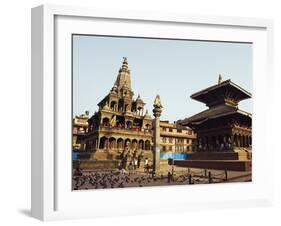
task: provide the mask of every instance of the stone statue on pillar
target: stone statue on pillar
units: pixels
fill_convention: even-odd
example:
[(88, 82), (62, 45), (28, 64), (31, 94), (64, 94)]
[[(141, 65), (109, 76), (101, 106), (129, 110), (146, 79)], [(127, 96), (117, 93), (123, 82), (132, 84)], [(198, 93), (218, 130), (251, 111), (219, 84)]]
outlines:
[(153, 172), (154, 174), (158, 174), (160, 170), (160, 118), (162, 111), (163, 106), (162, 108), (160, 97), (161, 96), (157, 95), (154, 101), (153, 107), (153, 114), (155, 118), (154, 121), (154, 125), (153, 144), (154, 142), (153, 149)]

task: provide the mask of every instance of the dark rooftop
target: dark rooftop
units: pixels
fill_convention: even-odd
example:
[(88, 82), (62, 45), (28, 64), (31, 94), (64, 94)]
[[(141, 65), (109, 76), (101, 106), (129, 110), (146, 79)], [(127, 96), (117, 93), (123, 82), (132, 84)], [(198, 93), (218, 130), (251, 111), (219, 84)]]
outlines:
[(214, 100), (214, 96), (217, 100), (220, 95), (217, 94), (220, 94), (229, 95), (233, 97), (238, 101), (244, 100), (252, 97), (252, 94), (236, 84), (229, 79), (228, 80), (222, 81), (217, 84), (214, 85), (195, 93), (190, 96), (191, 98), (204, 103), (209, 104), (211, 100), (212, 101)]
[(222, 105), (214, 108), (210, 108), (206, 110), (192, 116), (188, 118), (186, 118), (179, 122), (184, 126), (188, 126), (191, 123), (193, 123), (205, 121), (209, 119), (212, 119), (220, 117), (227, 115), (236, 114), (236, 113), (247, 116), (251, 118), (253, 116), (249, 113), (241, 110), (236, 107), (226, 105)]

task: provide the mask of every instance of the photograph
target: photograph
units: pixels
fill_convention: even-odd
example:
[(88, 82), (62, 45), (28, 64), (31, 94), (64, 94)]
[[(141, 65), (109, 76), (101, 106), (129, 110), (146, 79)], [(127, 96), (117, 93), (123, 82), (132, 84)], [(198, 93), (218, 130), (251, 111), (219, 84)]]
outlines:
[(72, 118), (68, 120), (72, 125), (72, 150), (69, 150), (72, 157), (72, 190), (104, 189), (177, 185), (190, 185), (243, 182), (252, 182), (252, 124), (253, 100), (252, 96), (253, 84), (253, 44), (249, 42), (234, 42), (143, 37), (136, 37), (72, 34)]

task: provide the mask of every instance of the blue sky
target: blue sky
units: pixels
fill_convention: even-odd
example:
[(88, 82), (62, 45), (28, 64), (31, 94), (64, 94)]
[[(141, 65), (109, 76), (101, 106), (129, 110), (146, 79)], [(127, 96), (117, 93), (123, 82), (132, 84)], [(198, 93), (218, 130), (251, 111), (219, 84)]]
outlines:
[[(235, 43), (180, 40), (152, 39), (96, 36), (74, 35), (73, 38), (73, 115), (83, 114), (85, 110), (89, 110), (91, 115), (98, 109), (97, 104), (110, 90), (113, 86), (124, 57), (128, 58), (129, 67), (131, 71), (132, 88), (136, 98), (139, 93), (146, 104), (146, 108), (152, 116), (152, 107), (154, 98), (158, 94), (160, 95), (163, 107), (162, 120), (166, 120), (175, 121), (192, 115), (207, 108), (204, 104), (191, 99), (190, 95), (200, 90), (217, 83), (219, 74), (222, 74), (223, 80), (230, 79), (234, 82), (252, 93), (252, 45), (248, 43)], [(252, 100), (244, 100), (239, 105), (241, 109), (252, 112)]]

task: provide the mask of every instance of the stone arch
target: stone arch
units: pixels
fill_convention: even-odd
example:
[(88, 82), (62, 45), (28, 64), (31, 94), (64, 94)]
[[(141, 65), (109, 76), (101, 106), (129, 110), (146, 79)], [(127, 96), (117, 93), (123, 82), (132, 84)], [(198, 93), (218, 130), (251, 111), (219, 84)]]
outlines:
[(124, 149), (124, 142), (122, 138), (118, 138), (117, 141), (117, 148), (120, 149)]
[(114, 137), (110, 137), (109, 140), (109, 149), (116, 149), (116, 139)]
[(108, 149), (108, 138), (104, 136), (100, 138), (99, 147), (99, 149)]
[(128, 137), (126, 140), (125, 138), (124, 147), (132, 148), (131, 147), (131, 141)]
[(105, 117), (102, 119), (102, 125), (105, 126), (109, 126), (110, 122), (109, 118)]
[(122, 99), (120, 99), (118, 103), (118, 111), (123, 111), (124, 104), (124, 100)]
[(135, 149), (133, 150), (137, 149), (138, 145), (138, 141), (135, 139), (133, 139), (132, 142), (132, 149)]
[(116, 119), (116, 126), (119, 128), (124, 128), (125, 126), (125, 120), (124, 116), (118, 116), (117, 114)]
[(116, 111), (117, 107), (117, 102), (115, 101), (111, 101), (110, 104), (110, 109), (114, 111)]
[(144, 150), (144, 141), (143, 140), (139, 140), (139, 144), (138, 148), (142, 150)]
[(132, 122), (130, 121), (126, 121), (126, 128), (130, 128), (128, 129), (132, 128)]
[(146, 140), (145, 143), (145, 150), (150, 150), (151, 149), (151, 145), (149, 140)]
[(136, 117), (133, 121), (133, 125), (135, 129), (140, 130), (141, 130), (142, 124), (142, 120), (141, 120), (137, 118)]

